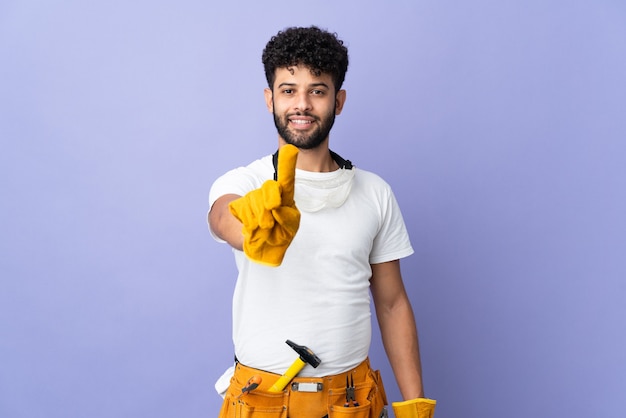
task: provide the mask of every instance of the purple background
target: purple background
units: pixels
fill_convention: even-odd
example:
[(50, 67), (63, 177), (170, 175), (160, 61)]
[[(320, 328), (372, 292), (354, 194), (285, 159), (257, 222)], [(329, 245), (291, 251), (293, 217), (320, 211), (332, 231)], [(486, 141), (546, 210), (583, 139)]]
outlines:
[[(427, 394), (439, 400), (437, 417), (624, 417), (626, 385), (626, 7), (624, 1), (423, 1), (211, 2), (195, 0), (163, 1), (62, 1), (4, 0), (0, 5), (0, 416), (8, 418), (215, 417), (220, 403), (212, 383), (231, 362), (230, 302), (236, 269), (228, 248), (211, 240), (205, 222), (209, 185), (221, 172), (271, 152), (276, 145), (274, 127), (264, 105), (261, 51), (269, 37), (286, 26), (315, 24), (339, 33), (350, 48), (351, 62), (345, 87), (349, 98), (331, 136), (332, 148), (361, 167), (378, 172), (392, 184), (402, 207), (417, 253), (403, 262), (403, 272), (419, 324)], [(399, 400), (399, 394), (378, 340), (370, 356), (386, 378), (389, 401)]]

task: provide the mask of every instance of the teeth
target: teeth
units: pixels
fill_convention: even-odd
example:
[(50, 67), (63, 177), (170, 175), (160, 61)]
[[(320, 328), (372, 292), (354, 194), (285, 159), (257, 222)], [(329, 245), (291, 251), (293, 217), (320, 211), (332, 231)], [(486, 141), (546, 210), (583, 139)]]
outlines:
[(291, 120), (292, 123), (297, 124), (309, 124), (312, 122), (304, 120), (300, 120), (296, 119), (297, 120)]

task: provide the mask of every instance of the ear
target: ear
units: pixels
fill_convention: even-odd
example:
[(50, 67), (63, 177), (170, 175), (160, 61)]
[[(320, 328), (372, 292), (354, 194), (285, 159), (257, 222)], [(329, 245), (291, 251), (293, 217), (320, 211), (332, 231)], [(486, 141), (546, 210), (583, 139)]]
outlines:
[(337, 92), (335, 100), (335, 115), (340, 115), (346, 100), (346, 90), (341, 89)]
[(267, 108), (270, 113), (273, 113), (273, 93), (271, 89), (265, 87), (264, 91), (264, 95)]

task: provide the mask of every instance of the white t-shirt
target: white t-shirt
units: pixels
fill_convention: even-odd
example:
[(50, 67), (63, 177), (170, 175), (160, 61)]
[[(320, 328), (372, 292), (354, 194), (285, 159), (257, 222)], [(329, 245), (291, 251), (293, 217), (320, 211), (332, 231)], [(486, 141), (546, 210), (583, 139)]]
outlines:
[[(286, 252), (283, 262), (279, 267), (268, 267), (251, 261), (240, 251), (234, 250), (238, 276), (233, 298), (233, 341), (237, 358), (245, 365), (282, 375), (298, 355), (284, 342), (289, 339), (312, 350), (322, 361), (316, 370), (308, 365), (300, 372), (299, 376), (325, 376), (343, 372), (357, 365), (368, 356), (371, 338), (371, 322), (369, 280), (371, 276), (371, 265), (398, 259), (411, 255), (413, 251), (398, 204), (389, 185), (376, 174), (355, 168), (350, 194), (339, 208), (326, 208), (313, 212), (302, 211), (299, 230)], [(270, 155), (243, 167), (230, 171), (216, 180), (211, 189), (209, 199), (210, 206), (223, 194), (243, 195), (260, 186), (275, 173)], [(299, 182), (332, 184), (332, 178), (343, 174), (341, 169), (331, 173), (318, 173), (296, 170), (295, 202), (298, 206)]]

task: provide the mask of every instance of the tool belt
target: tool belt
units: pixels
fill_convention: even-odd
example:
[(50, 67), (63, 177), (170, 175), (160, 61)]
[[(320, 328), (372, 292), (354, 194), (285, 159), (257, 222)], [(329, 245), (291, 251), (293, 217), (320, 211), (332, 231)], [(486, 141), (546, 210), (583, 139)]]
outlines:
[[(218, 418), (369, 418), (379, 418), (387, 401), (379, 370), (371, 370), (368, 358), (356, 367), (341, 374), (323, 377), (296, 377), (287, 386), (283, 392), (275, 393), (267, 392), (280, 375), (259, 370), (237, 363)], [(353, 383), (355, 396), (358, 406), (345, 406), (348, 377)], [(252, 391), (242, 394), (242, 389), (253, 376), (259, 376), (262, 380), (258, 387)]]

